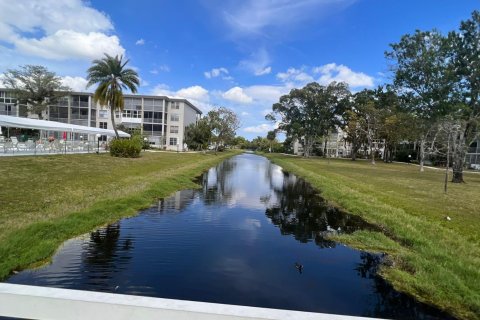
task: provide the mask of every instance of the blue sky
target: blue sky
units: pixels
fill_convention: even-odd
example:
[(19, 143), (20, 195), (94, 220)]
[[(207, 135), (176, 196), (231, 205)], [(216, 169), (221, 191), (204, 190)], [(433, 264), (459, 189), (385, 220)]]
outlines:
[(242, 127), (237, 133), (250, 139), (258, 135), (264, 136), (275, 125), (265, 120), (264, 116), (281, 95), (296, 87), (300, 87), (313, 80), (325, 84), (335, 80), (346, 81), (354, 91), (389, 82), (390, 77), (384, 53), (390, 43), (398, 41), (403, 34), (436, 28), (444, 32), (457, 28), (461, 20), (468, 19), (472, 11), (479, 7), (477, 1), (423, 0), (412, 1), (358, 0), (245, 0), (161, 1), (93, 0), (88, 2), (79, 0), (24, 0), (20, 1), (0, 0), (0, 72), (26, 64), (43, 64), (64, 78), (64, 82), (76, 90), (84, 91), (86, 71), (92, 59), (101, 57), (103, 52), (124, 54), (143, 80), (138, 92), (145, 94), (158, 94), (187, 98), (206, 112), (214, 106), (224, 106), (234, 109), (241, 117)]

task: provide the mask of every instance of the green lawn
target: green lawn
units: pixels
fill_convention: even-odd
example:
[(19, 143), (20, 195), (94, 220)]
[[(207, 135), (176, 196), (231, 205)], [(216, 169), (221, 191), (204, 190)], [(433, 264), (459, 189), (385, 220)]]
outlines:
[(236, 153), (232, 151), (217, 154), (157, 153), (143, 153), (141, 158), (134, 159), (114, 158), (106, 154), (11, 157), (0, 158), (0, 280), (6, 278), (12, 271), (43, 263), (50, 258), (61, 243), (66, 240), (123, 217), (135, 214), (138, 210), (152, 205), (156, 199), (167, 196), (177, 190), (195, 187), (192, 179), (219, 162)]
[[(381, 251), (389, 253), (389, 261), (381, 270), (382, 276), (392, 283), (396, 289), (409, 293), (421, 301), (434, 305), (460, 318), (476, 319), (480, 317), (480, 174), (468, 173), (465, 177), (466, 184), (449, 184), (448, 195), (443, 192), (444, 171), (427, 169), (422, 174), (416, 166), (404, 164), (389, 164), (379, 163), (372, 165), (366, 161), (310, 159), (280, 155), (266, 155), (286, 170), (301, 176), (314, 185), (327, 200), (344, 209), (382, 227), (383, 233), (359, 232), (350, 235), (337, 237), (338, 240), (358, 248), (373, 251)], [(452, 221), (447, 221), (446, 216), (450, 217)]]

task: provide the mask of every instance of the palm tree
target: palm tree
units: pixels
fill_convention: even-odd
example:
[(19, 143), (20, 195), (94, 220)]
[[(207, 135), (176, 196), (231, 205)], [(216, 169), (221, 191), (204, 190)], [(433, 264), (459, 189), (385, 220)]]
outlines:
[(95, 103), (99, 102), (101, 106), (106, 106), (110, 107), (112, 124), (117, 138), (119, 137), (115, 123), (115, 118), (114, 114), (116, 110), (123, 110), (124, 106), (123, 89), (129, 89), (133, 93), (137, 93), (137, 87), (139, 84), (139, 77), (137, 72), (132, 69), (126, 68), (125, 67), (129, 60), (122, 62), (123, 56), (116, 55), (115, 57), (105, 54), (105, 57), (100, 60), (98, 59), (93, 61), (91, 66), (87, 71), (88, 73), (87, 78), (88, 82), (87, 87), (98, 83), (98, 86), (94, 94), (93, 99)]

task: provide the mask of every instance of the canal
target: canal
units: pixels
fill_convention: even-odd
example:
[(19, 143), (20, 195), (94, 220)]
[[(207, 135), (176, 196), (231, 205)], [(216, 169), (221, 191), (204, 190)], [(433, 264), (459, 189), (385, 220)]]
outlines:
[(330, 234), (373, 228), (359, 218), (340, 211), (330, 206), (304, 181), (286, 172), (263, 157), (247, 153), (232, 158), (209, 170), (199, 179), (200, 189), (180, 191), (133, 217), (122, 220), (65, 243), (54, 257), (52, 263), (39, 269), (23, 271), (9, 278), (7, 282), (14, 283), (210, 302), (328, 313), (401, 319), (419, 318), (424, 319), (444, 318), (443, 314), (396, 291), (375, 274), (383, 256), (355, 250), (327, 239)]

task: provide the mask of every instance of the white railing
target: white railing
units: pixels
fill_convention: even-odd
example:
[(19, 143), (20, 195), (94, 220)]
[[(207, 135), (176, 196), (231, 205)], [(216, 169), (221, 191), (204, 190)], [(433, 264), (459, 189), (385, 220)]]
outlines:
[(120, 320), (133, 319), (137, 320), (150, 319), (181, 320), (268, 320), (284, 319), (289, 320), (339, 320), (368, 319), (363, 318), (338, 315), (271, 309), (190, 301), (156, 298), (65, 289), (20, 285), (0, 283), (0, 316), (34, 319), (49, 319), (74, 320), (82, 319), (97, 320), (111, 319)]

